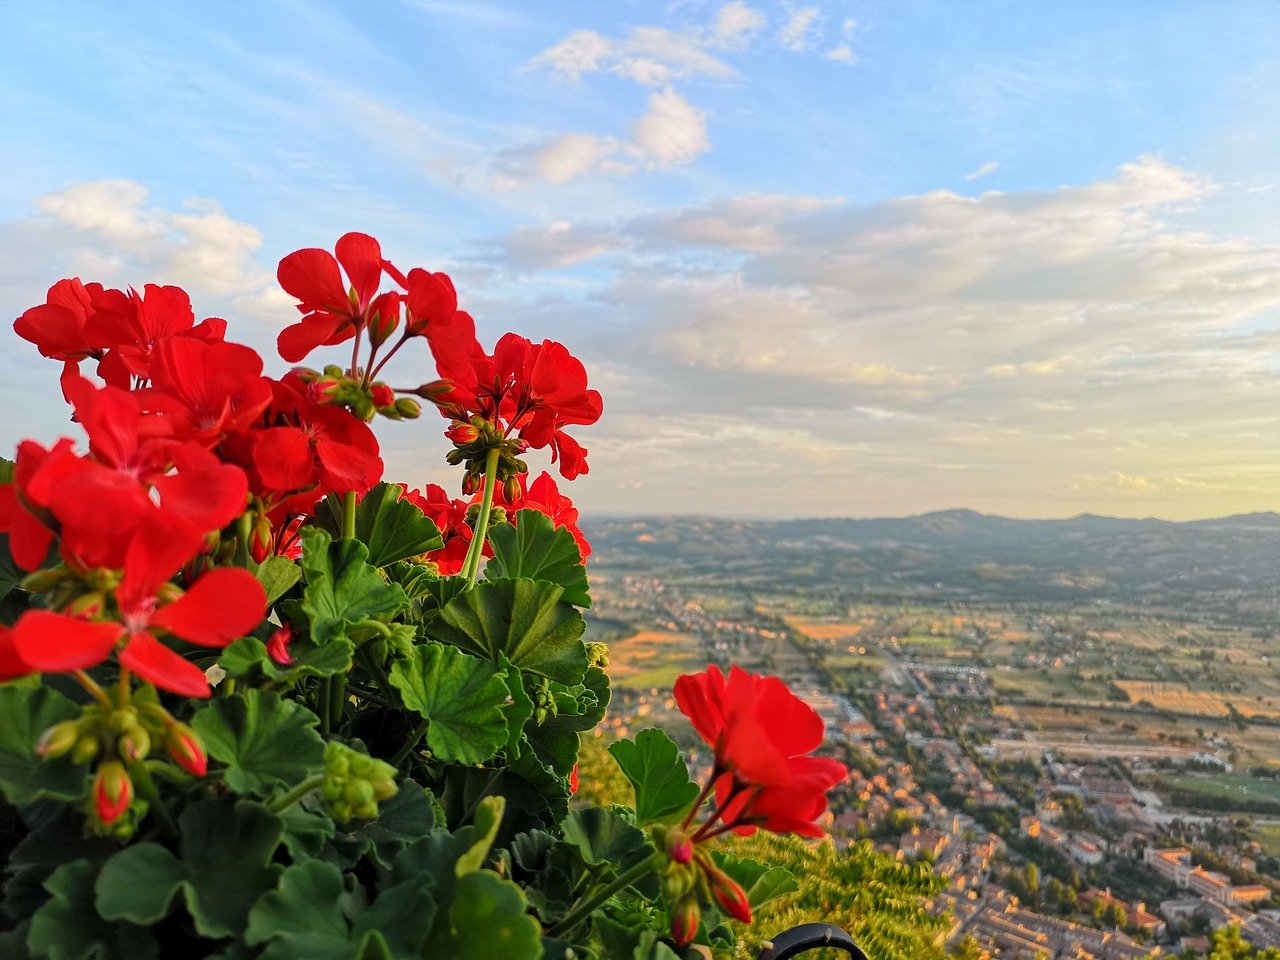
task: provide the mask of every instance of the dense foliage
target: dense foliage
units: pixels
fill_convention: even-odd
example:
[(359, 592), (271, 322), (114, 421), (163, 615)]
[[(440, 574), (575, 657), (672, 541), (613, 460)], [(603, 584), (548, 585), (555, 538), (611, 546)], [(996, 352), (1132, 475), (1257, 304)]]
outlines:
[[(547, 472), (528, 482), (527, 452), (546, 449), (563, 480), (587, 473), (587, 452), (567, 430), (596, 422), (603, 407), (582, 366), (561, 344), (505, 335), (487, 352), (446, 275), (394, 267), (370, 236), (346, 234), (334, 251), (303, 249), (282, 260), (278, 277), (302, 315), (279, 335), (279, 354), (295, 364), (323, 346), (350, 350), (350, 361), (268, 377), (256, 352), (227, 340), (224, 320), (197, 322), (183, 290), (147, 285), (142, 293), (62, 280), (15, 327), (63, 369), (61, 388), (89, 442), (24, 443), (0, 480), (0, 595), (0, 827), (5, 858), (0, 956), (77, 960), (160, 957), (349, 960), (579, 957), (674, 958), (695, 943), (730, 950), (742, 925), (798, 883), (774, 861), (785, 848), (801, 873), (798, 897), (771, 921), (843, 917), (886, 957), (898, 957), (928, 924), (917, 898), (933, 889), (927, 875), (858, 852), (767, 847), (761, 860), (729, 847), (760, 830), (811, 835), (844, 766), (812, 754), (824, 739), (821, 719), (777, 679), (712, 668), (677, 682), (678, 703), (716, 757), (706, 782), (694, 783), (673, 741), (654, 729), (609, 747), (630, 792), (621, 806), (573, 803), (581, 736), (599, 725), (610, 701), (605, 649), (582, 639), (590, 593), (576, 509)], [(463, 497), (387, 483), (370, 420), (417, 418), (423, 400), (444, 415)], [(415, 342), (428, 346), (439, 378), (409, 389), (378, 379), (389, 358)]]

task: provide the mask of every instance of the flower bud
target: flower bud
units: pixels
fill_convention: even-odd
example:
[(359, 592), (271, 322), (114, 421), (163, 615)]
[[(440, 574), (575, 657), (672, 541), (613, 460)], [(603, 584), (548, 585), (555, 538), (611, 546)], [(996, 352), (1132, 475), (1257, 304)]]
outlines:
[(421, 414), (421, 405), (411, 397), (400, 397), (395, 402), (395, 410), (403, 419), (417, 419)]
[(359, 419), (366, 423), (372, 422), (377, 413), (377, 409), (370, 397), (363, 393), (358, 393), (351, 399), (350, 406), (351, 412)]
[(700, 912), (695, 897), (686, 897), (674, 906), (672, 918), (672, 938), (681, 949), (691, 943), (697, 933), (700, 917)]
[(454, 421), (445, 433), (447, 439), (459, 446), (465, 446), (475, 442), (480, 436), (481, 430), (472, 424)]
[(313, 397), (319, 404), (331, 404), (337, 402), (343, 386), (343, 381), (338, 378), (325, 376), (316, 379), (310, 386), (310, 390)]
[(576, 762), (569, 775), (569, 790), (571, 795), (576, 795), (579, 789), (579, 769)]
[(679, 864), (689, 864), (693, 858), (694, 850), (692, 842), (686, 833), (678, 828), (672, 828), (666, 835), (665, 846), (668, 854), (672, 860)]
[(518, 502), (521, 495), (520, 483), (516, 477), (511, 477), (504, 481), (504, 494), (507, 500), (511, 502)]
[(378, 310), (370, 316), (367, 328), (367, 332), (371, 345), (376, 348), (380, 346), (388, 340), (398, 327), (400, 318), (398, 308), (389, 310)]
[(91, 733), (84, 733), (77, 740), (71, 753), (72, 762), (78, 765), (87, 763), (97, 756), (101, 748), (98, 737)]
[(406, 392), (412, 393), (421, 398), (433, 403), (450, 393), (455, 388), (452, 381), (442, 379), (423, 384), (417, 388)]
[(308, 384), (314, 381), (320, 376), (319, 372), (311, 368), (303, 367), (294, 367), (291, 371), (301, 382)]
[(58, 568), (37, 570), (25, 577), (19, 585), (22, 589), (30, 593), (42, 593), (50, 591), (59, 586), (69, 575), (65, 568), (59, 567)]
[(68, 720), (49, 727), (41, 736), (35, 748), (35, 753), (43, 759), (56, 759), (70, 752), (75, 746), (81, 733), (79, 720)]
[(290, 665), (294, 660), (288, 652), (288, 646), (292, 639), (292, 628), (286, 624), (273, 632), (266, 645), (267, 651), (272, 660), (281, 665)]
[(259, 516), (252, 528), (249, 539), (249, 553), (254, 562), (260, 564), (265, 562), (272, 552), (272, 528), (269, 519), (265, 516)]
[(117, 740), (117, 751), (128, 762), (139, 762), (143, 760), (149, 755), (151, 747), (151, 737), (142, 726), (136, 726), (123, 733)]
[(175, 602), (183, 596), (185, 591), (172, 582), (166, 582), (157, 590), (157, 598), (162, 605)]
[(677, 901), (694, 890), (696, 883), (695, 871), (690, 867), (672, 862), (664, 872), (662, 880), (664, 894), (672, 902)]
[(198, 736), (193, 729), (180, 722), (174, 722), (166, 730), (166, 748), (169, 755), (179, 766), (196, 777), (204, 777), (207, 771), (207, 757), (203, 749)]
[(370, 389), (370, 395), (373, 402), (379, 409), (394, 406), (396, 397), (393, 390), (387, 385), (383, 383), (374, 383)]
[(91, 619), (102, 614), (106, 604), (106, 597), (101, 591), (90, 591), (77, 597), (62, 611), (69, 616), (84, 619)]
[(717, 870), (709, 874), (712, 892), (717, 903), (726, 914), (744, 923), (752, 923), (752, 917), (750, 904), (746, 893), (741, 886), (721, 871)]
[(92, 795), (97, 816), (102, 823), (108, 825), (112, 824), (127, 810), (133, 799), (133, 784), (123, 764), (117, 760), (108, 760), (100, 766), (93, 785)]

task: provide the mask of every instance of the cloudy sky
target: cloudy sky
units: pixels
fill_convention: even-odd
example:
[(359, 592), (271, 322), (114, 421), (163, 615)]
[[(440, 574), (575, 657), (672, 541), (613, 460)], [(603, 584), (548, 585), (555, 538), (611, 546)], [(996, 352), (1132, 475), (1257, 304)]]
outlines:
[[(746, 516), (897, 515), (961, 506), (1016, 516), (1069, 516), (1083, 511), (1176, 519), (1280, 508), (1280, 4), (1265, 2), (875, 2), (868, 0), (609, 2), (386, 0), (378, 2), (52, 3), (6, 0), (0, 12), (0, 314), (14, 318), (64, 275), (113, 284), (181, 283), (200, 315), (228, 316), (232, 336), (266, 350), (295, 313), (274, 285), (275, 263), (296, 247), (326, 246), (351, 229), (373, 233), (394, 262), (450, 271), (488, 342), (508, 329), (569, 344), (605, 396), (605, 418), (581, 432), (593, 468), (571, 491), (588, 512), (696, 512)], [(0, 333), (0, 446), (69, 432), (52, 367), (6, 330)], [(457, 484), (441, 459), (440, 420), (381, 430), (391, 478)], [(394, 371), (405, 386), (433, 377), (422, 353)]]

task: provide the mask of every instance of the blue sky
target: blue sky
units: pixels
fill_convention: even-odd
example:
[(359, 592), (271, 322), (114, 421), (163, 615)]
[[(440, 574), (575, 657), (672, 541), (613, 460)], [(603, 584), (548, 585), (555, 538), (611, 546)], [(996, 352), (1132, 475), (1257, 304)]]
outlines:
[[(508, 330), (561, 340), (583, 357), (606, 399), (606, 418), (584, 434), (593, 469), (573, 490), (588, 511), (880, 515), (958, 506), (1032, 517), (1097, 512), (1184, 518), (1280, 506), (1277, 356), (1280, 319), (1280, 8), (1273, 3), (650, 2), (80, 3), (8, 3), (0, 12), (7, 55), (0, 64), (0, 307), (15, 317), (62, 275), (119, 283), (176, 282), (188, 287), (200, 313), (228, 316), (235, 336), (266, 350), (292, 312), (271, 281), (280, 256), (358, 228), (374, 234), (397, 263), (449, 270), (487, 339)], [(0, 442), (66, 432), (53, 371), (6, 333), (0, 400), (29, 417), (7, 419)], [(381, 432), (395, 479), (449, 482), (435, 420)], [(430, 377), (421, 356), (396, 371), (409, 383)]]

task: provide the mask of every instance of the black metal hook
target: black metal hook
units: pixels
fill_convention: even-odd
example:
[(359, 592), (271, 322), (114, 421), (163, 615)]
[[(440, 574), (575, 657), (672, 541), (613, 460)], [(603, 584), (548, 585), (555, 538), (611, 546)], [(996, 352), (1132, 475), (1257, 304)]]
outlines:
[(758, 960), (787, 960), (814, 949), (831, 948), (845, 950), (853, 960), (867, 960), (866, 956), (846, 931), (827, 923), (810, 923), (794, 927), (780, 934), (761, 950)]

